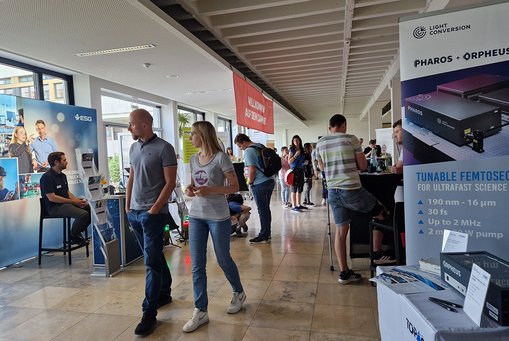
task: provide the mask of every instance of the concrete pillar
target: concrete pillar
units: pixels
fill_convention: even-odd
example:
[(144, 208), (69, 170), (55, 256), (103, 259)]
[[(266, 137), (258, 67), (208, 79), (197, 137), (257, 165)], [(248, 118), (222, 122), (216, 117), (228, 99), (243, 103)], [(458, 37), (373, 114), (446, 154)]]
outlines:
[[(380, 102), (375, 102), (371, 108), (369, 110), (368, 116), (369, 136), (368, 140), (370, 139), (374, 139), (376, 138), (376, 134), (375, 129), (383, 128), (382, 127), (382, 109), (386, 102), (378, 101)], [(367, 145), (367, 140), (365, 144)]]
[(398, 120), (401, 119), (402, 114), (401, 113), (401, 93), (400, 74), (398, 73), (390, 80), (391, 102), (391, 125)]

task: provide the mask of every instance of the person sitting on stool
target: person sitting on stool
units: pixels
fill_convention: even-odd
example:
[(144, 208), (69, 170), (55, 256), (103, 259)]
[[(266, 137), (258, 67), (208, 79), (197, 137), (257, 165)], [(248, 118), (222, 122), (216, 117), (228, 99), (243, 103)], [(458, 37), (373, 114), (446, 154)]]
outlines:
[(66, 175), (62, 171), (66, 169), (68, 163), (64, 152), (53, 152), (48, 155), (48, 163), (51, 168), (47, 172), (43, 174), (40, 180), (41, 194), (48, 212), (50, 216), (66, 217), (75, 218), (74, 222), (72, 226), (70, 240), (71, 244), (78, 244), (82, 245), (89, 242), (83, 238), (81, 233), (87, 229), (91, 222), (90, 207), (85, 199), (76, 197), (69, 189)]
[(231, 228), (231, 235), (235, 234), (238, 236), (242, 236), (242, 231), (247, 232), (248, 228), (246, 223), (250, 216), (251, 207), (244, 204), (244, 200), (240, 194), (231, 194), (227, 196), (227, 200), (229, 205), (230, 216), (232, 225)]

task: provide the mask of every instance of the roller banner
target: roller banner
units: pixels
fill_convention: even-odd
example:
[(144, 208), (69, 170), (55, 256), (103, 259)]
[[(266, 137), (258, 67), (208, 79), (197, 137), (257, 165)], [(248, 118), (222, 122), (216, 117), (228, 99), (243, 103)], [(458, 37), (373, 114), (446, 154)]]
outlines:
[(509, 80), (509, 3), (498, 1), (484, 6), (451, 12), (437, 12), (418, 17), (400, 20), (400, 60), (403, 127), (404, 131), (403, 144), (407, 264), (417, 264), (420, 258), (439, 257), (444, 228), (469, 234), (468, 251), (487, 251), (509, 261), (509, 211), (507, 204), (509, 197)]

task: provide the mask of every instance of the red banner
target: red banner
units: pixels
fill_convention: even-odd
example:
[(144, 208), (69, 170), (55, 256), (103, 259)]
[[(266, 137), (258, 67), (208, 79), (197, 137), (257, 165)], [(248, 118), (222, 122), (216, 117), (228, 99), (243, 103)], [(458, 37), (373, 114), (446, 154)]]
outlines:
[(264, 95), (235, 73), (233, 73), (234, 89), (235, 95), (237, 124), (246, 127), (272, 134), (274, 133), (274, 123), (273, 102), (263, 96)]

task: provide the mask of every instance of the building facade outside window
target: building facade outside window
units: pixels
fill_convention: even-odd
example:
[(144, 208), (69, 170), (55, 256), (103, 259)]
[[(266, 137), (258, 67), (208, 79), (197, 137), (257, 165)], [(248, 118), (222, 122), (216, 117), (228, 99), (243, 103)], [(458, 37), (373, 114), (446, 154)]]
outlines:
[(74, 105), (74, 95), (72, 83), (72, 76), (67, 75), (11, 60), (0, 57), (0, 94), (14, 95), (26, 98), (39, 99), (47, 101)]

